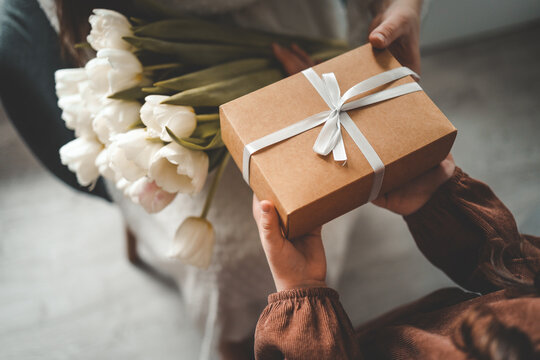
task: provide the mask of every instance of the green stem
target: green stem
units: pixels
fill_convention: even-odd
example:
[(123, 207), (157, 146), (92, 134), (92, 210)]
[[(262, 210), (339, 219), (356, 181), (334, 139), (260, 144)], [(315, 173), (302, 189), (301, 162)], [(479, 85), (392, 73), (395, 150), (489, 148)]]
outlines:
[(201, 216), (201, 218), (205, 219), (209, 211), (211, 204), (213, 198), (220, 180), (230, 158), (230, 153), (227, 152), (222, 161), (218, 169), (214, 178), (207, 196), (205, 202)]

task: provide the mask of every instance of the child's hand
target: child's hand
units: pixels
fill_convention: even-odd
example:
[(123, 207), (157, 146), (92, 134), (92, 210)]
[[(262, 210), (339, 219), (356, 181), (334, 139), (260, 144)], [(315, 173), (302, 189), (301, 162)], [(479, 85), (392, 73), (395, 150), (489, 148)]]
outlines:
[(315, 65), (315, 62), (311, 59), (307, 53), (298, 46), (293, 43), (290, 49), (283, 47), (276, 43), (272, 44), (274, 55), (282, 65), (284, 69), (288, 75), (292, 75)]
[(261, 241), (264, 250), (278, 291), (297, 288), (316, 287), (325, 287), (326, 269), (326, 261), (320, 227), (305, 236), (290, 241), (284, 238), (281, 231), (276, 210), (270, 201), (260, 201), (253, 195), (253, 215), (258, 227)]
[(420, 74), (420, 52), (419, 48), (420, 18), (422, 0), (385, 0), (373, 3), (379, 6), (372, 10), (375, 16), (370, 26), (369, 41), (373, 47), (381, 49), (388, 48), (390, 51), (403, 66), (407, 66), (418, 74)]
[(373, 201), (374, 204), (404, 216), (412, 214), (421, 208), (431, 197), (436, 190), (453, 175), (455, 168), (455, 163), (450, 153), (438, 166), (432, 169), (399, 188), (385, 194)]

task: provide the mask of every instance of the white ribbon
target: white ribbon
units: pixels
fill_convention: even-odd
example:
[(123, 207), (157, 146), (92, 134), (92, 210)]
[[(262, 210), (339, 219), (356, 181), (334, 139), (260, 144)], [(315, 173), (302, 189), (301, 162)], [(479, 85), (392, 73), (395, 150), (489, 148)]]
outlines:
[(384, 176), (384, 164), (369, 142), (349, 116), (347, 111), (387, 100), (417, 91), (423, 91), (416, 81), (378, 92), (347, 103), (348, 100), (361, 94), (409, 75), (419, 76), (407, 67), (399, 67), (373, 76), (353, 86), (341, 96), (340, 89), (334, 73), (326, 73), (320, 78), (312, 68), (307, 69), (302, 72), (326, 103), (329, 109), (302, 120), (282, 129), (251, 142), (244, 147), (243, 158), (243, 178), (249, 185), (250, 158), (254, 153), (267, 147), (285, 140), (325, 123), (312, 149), (320, 155), (327, 155), (332, 152), (335, 161), (346, 161), (347, 159), (340, 126), (343, 126), (365, 157), (374, 171), (374, 179), (368, 201), (372, 201), (378, 196)]

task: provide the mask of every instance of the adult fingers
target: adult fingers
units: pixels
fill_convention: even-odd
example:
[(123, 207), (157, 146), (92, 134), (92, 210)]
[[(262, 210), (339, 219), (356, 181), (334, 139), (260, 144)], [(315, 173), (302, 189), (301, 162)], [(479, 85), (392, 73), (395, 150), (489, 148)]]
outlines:
[(387, 17), (370, 33), (369, 38), (370, 43), (376, 48), (380, 48), (380, 49), (388, 47), (391, 44), (397, 39), (404, 34), (407, 28), (407, 17), (399, 12), (394, 12)]
[(315, 65), (315, 63), (306, 52), (297, 45), (298, 44), (293, 43), (291, 46), (291, 50), (303, 61), (306, 67), (307, 68)]
[(383, 18), (381, 13), (379, 13), (379, 14), (375, 16), (371, 22), (369, 27), (368, 29), (368, 33), (370, 33), (381, 24)]
[(290, 50), (281, 46), (277, 43), (273, 43), (272, 46), (274, 54), (278, 60), (282, 65), (287, 74), (292, 75), (299, 72), (308, 67), (301, 58)]
[[(420, 75), (421, 65), (421, 61), (419, 48), (418, 41), (414, 37), (410, 37), (407, 35), (396, 41), (388, 47), (390, 51), (399, 62), (404, 66), (406, 66)], [(420, 80), (419, 78), (415, 77), (416, 82)]]

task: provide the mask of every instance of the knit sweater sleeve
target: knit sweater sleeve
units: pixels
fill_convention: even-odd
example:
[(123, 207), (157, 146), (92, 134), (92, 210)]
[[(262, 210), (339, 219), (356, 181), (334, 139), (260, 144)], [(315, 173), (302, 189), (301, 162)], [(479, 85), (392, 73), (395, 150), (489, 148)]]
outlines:
[(289, 360), (300, 359), (359, 359), (358, 345), (352, 325), (339, 300), (337, 292), (329, 288), (307, 288), (284, 291), (269, 295), (268, 305), (261, 314), (256, 328), (255, 339), (255, 351), (256, 359), (260, 360), (281, 359), (285, 358)]
[[(532, 240), (526, 237), (522, 238), (518, 231), (515, 221), (511, 213), (486, 184), (471, 178), (458, 167), (452, 178), (440, 187), (428, 202), (421, 209), (404, 218), (419, 248), (429, 261), (442, 270), (459, 285), (471, 291), (485, 293), (497, 290), (499, 286), (488, 280), (483, 270), (502, 249), (519, 246), (520, 242)], [(522, 256), (519, 252), (509, 253), (510, 258), (504, 259), (508, 264), (512, 263), (516, 264)]]

